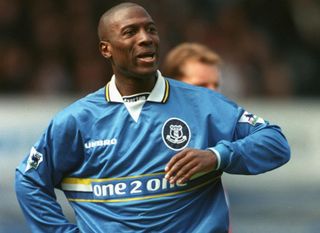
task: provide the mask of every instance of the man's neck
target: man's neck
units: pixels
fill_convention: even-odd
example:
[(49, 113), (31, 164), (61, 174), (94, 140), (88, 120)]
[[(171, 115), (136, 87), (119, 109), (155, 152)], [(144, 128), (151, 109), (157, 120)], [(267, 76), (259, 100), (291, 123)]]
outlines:
[(118, 90), (122, 96), (128, 96), (133, 95), (139, 93), (147, 92), (151, 92), (155, 85), (157, 78), (156, 72), (154, 75), (150, 75), (150, 77), (136, 78), (138, 77), (124, 77), (120, 75), (114, 75), (116, 76), (115, 83)]

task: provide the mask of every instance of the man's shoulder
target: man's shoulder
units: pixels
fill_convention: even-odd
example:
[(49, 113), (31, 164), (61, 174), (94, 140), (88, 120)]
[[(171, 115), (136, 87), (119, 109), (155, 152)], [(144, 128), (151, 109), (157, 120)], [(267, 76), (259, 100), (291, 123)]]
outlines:
[(175, 96), (180, 99), (181, 98), (189, 100), (192, 99), (192, 100), (200, 105), (205, 105), (209, 106), (214, 105), (215, 107), (220, 106), (218, 105), (223, 106), (230, 105), (237, 108), (237, 104), (233, 101), (229, 99), (229, 98), (218, 92), (207, 88), (193, 85), (189, 84), (176, 80), (169, 78), (165, 78), (169, 81), (170, 89)]
[(98, 90), (85, 96), (80, 98), (67, 106), (57, 113), (54, 119), (61, 121), (63, 121), (72, 118), (80, 119), (86, 116), (90, 112), (95, 112), (100, 111), (98, 110), (102, 108), (100, 107), (107, 104), (104, 93), (106, 89), (102, 88)]

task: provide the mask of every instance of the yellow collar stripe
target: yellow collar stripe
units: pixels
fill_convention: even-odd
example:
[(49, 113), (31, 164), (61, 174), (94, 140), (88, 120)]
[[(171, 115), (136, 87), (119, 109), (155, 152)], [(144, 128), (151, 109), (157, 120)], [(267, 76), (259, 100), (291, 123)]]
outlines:
[(167, 101), (169, 94), (169, 89), (170, 89), (168, 80), (165, 80), (165, 91), (164, 96), (161, 102), (164, 103)]
[(105, 97), (108, 102), (110, 102), (110, 97), (109, 88), (110, 82), (108, 82), (105, 88)]

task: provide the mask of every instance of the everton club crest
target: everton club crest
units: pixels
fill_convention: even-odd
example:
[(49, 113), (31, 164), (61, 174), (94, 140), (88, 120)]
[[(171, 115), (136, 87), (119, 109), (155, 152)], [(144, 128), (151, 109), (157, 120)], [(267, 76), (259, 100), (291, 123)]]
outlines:
[(182, 120), (178, 118), (169, 118), (164, 124), (162, 128), (162, 138), (166, 146), (171, 149), (176, 151), (184, 149), (188, 144), (190, 140), (191, 136), (189, 126)]

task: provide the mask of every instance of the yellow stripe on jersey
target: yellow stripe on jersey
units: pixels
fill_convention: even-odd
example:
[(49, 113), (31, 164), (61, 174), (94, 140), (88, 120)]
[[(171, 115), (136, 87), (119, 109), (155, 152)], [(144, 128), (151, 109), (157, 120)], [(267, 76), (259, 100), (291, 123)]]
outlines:
[(71, 198), (67, 198), (68, 201), (73, 202), (85, 202), (104, 203), (109, 203), (126, 202), (144, 200), (158, 198), (172, 196), (190, 192), (200, 188), (207, 185), (211, 183), (216, 183), (220, 178), (220, 176), (216, 177), (215, 177), (203, 183), (189, 189), (184, 190), (180, 191), (173, 192), (155, 195), (146, 196), (140, 197), (127, 198), (117, 199), (109, 199), (105, 200), (99, 199), (81, 199)]
[(123, 177), (113, 178), (79, 178), (71, 177), (65, 178), (62, 180), (62, 184), (90, 184), (93, 182), (102, 182), (118, 180), (130, 179), (134, 179), (144, 177), (160, 175), (164, 175), (166, 173), (162, 172), (158, 172), (158, 173), (147, 174), (132, 176)]
[(162, 172), (158, 172), (160, 173), (147, 174), (132, 176), (116, 178), (78, 178), (72, 177), (64, 178), (61, 183), (62, 190), (67, 191), (71, 191), (88, 192), (92, 192), (92, 183), (95, 182), (103, 182), (121, 180), (131, 179), (135, 179), (144, 177), (148, 177), (160, 175), (164, 175), (166, 173)]

